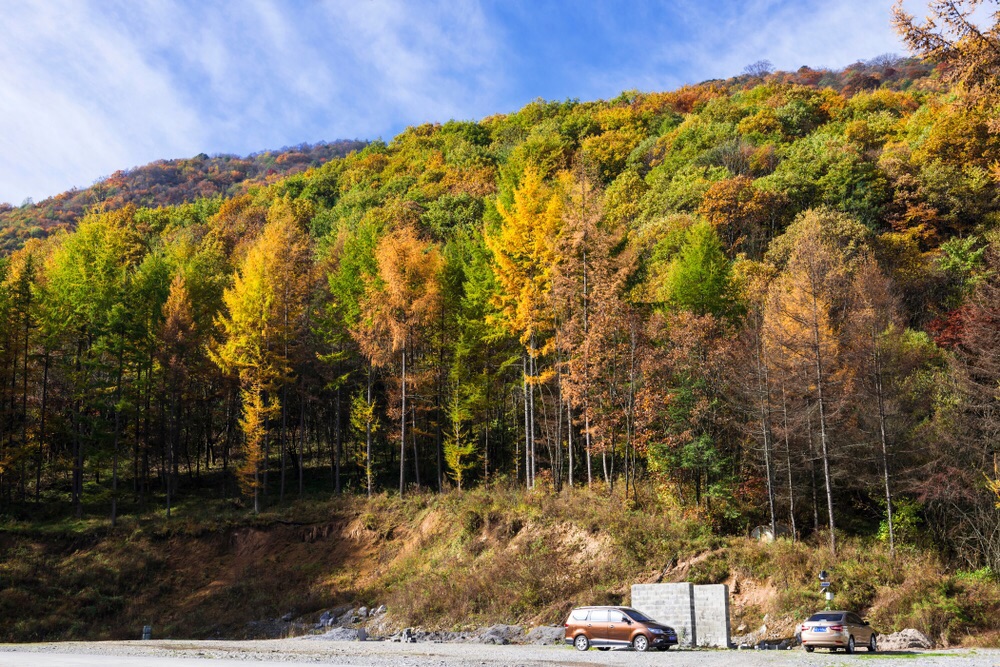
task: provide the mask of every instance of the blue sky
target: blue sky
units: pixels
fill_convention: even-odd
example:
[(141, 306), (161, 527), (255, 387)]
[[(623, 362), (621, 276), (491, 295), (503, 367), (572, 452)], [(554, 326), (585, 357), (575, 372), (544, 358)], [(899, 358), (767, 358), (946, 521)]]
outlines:
[[(28, 196), (38, 200), (76, 186), (82, 188), (115, 171), (163, 158), (189, 157), (201, 152), (241, 154), (320, 140), (390, 138), (410, 124), (476, 118), (517, 109), (533, 99), (609, 98), (624, 90), (669, 90), (683, 84), (738, 74), (747, 63), (766, 58), (783, 70), (803, 65), (840, 67), (884, 53), (904, 51), (889, 25), (890, 0), (680, 0), (666, 1), (519, 0), (428, 2), (413, 0), (36, 0), (0, 0), (0, 200), (18, 204)], [(918, 12), (925, 3), (908, 2)]]

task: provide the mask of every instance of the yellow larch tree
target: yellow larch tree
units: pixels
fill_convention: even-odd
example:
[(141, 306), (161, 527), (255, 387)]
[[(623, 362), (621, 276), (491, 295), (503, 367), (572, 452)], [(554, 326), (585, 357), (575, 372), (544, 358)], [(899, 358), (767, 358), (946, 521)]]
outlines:
[(485, 233), (485, 241), (494, 258), (494, 271), (500, 287), (492, 302), (500, 313), (500, 324), (525, 345), (524, 369), (525, 457), (527, 486), (532, 488), (536, 471), (535, 454), (534, 387), (552, 377), (553, 371), (539, 372), (538, 359), (553, 348), (554, 316), (550, 298), (553, 282), (553, 271), (558, 259), (556, 244), (562, 218), (562, 198), (556, 188), (546, 183), (538, 168), (529, 165), (513, 195), (513, 202), (509, 207), (498, 200), (497, 206), (502, 222), (498, 231)]

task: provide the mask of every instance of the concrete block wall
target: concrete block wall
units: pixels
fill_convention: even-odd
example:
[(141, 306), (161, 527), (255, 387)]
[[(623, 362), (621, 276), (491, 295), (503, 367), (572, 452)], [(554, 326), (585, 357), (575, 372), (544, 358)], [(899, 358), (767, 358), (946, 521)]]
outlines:
[(697, 635), (697, 645), (704, 646), (728, 648), (730, 644), (730, 622), (729, 595), (728, 586), (724, 584), (715, 585), (697, 585), (693, 587), (695, 618), (695, 624)]
[(668, 584), (636, 584), (631, 587), (631, 606), (657, 621), (674, 628), (677, 633), (679, 644), (683, 646), (697, 646), (693, 584), (689, 583), (672, 583)]
[(694, 585), (686, 582), (665, 584), (637, 584), (632, 586), (631, 606), (658, 621), (674, 628), (681, 646), (706, 646), (728, 648), (730, 644), (730, 614), (728, 585)]

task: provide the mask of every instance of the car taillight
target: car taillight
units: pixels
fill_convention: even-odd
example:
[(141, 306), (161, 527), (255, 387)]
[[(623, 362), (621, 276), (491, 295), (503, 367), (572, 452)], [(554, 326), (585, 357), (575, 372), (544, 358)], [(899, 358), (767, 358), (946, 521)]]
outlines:
[(838, 632), (843, 631), (844, 627), (843, 625), (834, 625), (830, 626), (830, 628), (831, 632), (832, 631)]
[(801, 627), (801, 631), (805, 631), (808, 630), (808, 626), (804, 624)]
[(567, 624), (566, 622), (564, 625), (565, 628), (568, 628), (569, 626), (568, 622)]

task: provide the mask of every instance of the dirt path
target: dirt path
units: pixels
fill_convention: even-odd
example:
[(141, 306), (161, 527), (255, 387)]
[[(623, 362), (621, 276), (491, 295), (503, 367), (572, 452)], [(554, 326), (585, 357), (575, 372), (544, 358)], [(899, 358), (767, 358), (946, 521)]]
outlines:
[[(0, 645), (0, 667), (201, 667), (207, 659), (225, 663), (252, 662), (290, 667), (320, 663), (345, 667), (535, 667), (558, 665), (566, 667), (587, 667), (594, 665), (617, 667), (719, 667), (737, 664), (741, 667), (854, 665), (860, 659), (871, 662), (864, 652), (853, 656), (823, 652), (808, 654), (801, 650), (781, 651), (734, 651), (688, 650), (641, 654), (624, 650), (579, 652), (563, 646), (489, 646), (477, 644), (445, 643), (332, 642), (293, 640), (235, 642), (230, 641), (73, 642), (46, 644)], [(952, 650), (921, 653), (881, 653), (870, 657), (888, 664), (896, 664), (899, 658), (916, 665), (1000, 667), (1000, 650)]]

